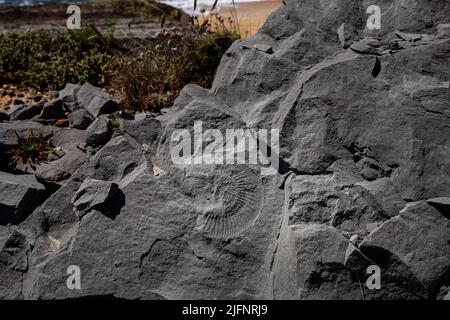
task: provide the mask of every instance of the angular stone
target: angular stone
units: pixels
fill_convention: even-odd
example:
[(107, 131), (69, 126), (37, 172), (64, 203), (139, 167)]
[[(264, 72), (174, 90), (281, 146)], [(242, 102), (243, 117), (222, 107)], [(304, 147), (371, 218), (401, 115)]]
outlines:
[(50, 137), (53, 133), (55, 129), (51, 127), (42, 125), (38, 123), (27, 121), (15, 121), (13, 122), (6, 122), (0, 123), (0, 151), (4, 149), (1, 148), (11, 147), (17, 143), (17, 135), (22, 137), (26, 135), (31, 129), (34, 134), (42, 134), (44, 138)]
[(111, 182), (92, 179), (86, 179), (82, 184), (72, 199), (72, 203), (79, 216), (80, 216), (96, 206), (104, 203), (110, 199), (116, 193), (118, 189), (118, 185)]
[(11, 120), (27, 120), (39, 115), (42, 112), (43, 108), (47, 101), (43, 100), (29, 107), (25, 107), (21, 109), (15, 111), (10, 114)]
[(298, 299), (362, 299), (359, 287), (358, 282), (353, 279), (351, 270), (345, 267), (346, 252), (349, 242), (346, 238), (335, 229), (331, 227), (319, 225), (303, 225), (293, 227), (293, 234), (296, 251), (297, 277), (298, 295)]
[(86, 135), (86, 144), (90, 146), (99, 146), (103, 145), (108, 142), (111, 137), (113, 133), (111, 120), (105, 115), (99, 117), (87, 128)]
[[(126, 132), (127, 120), (116, 135), (73, 174), (51, 197), (20, 225), (34, 241), (28, 257), (29, 267), (21, 282), (23, 297), (29, 299), (61, 299), (99, 296), (133, 299), (299, 299), (435, 299), (440, 288), (448, 286), (446, 211), (423, 203), (428, 209), (404, 214), (417, 206), (416, 201), (448, 195), (450, 189), (448, 91), (450, 42), (445, 38), (422, 37), (421, 41), (394, 40), (396, 30), (409, 34), (437, 33), (437, 25), (448, 22), (449, 2), (445, 0), (427, 1), (386, 1), (378, 3), (383, 13), (381, 30), (366, 29), (366, 1), (350, 0), (311, 1), (286, 1), (254, 37), (234, 43), (223, 57), (211, 89), (190, 85), (184, 88), (171, 109), (156, 118), (162, 126), (157, 130), (148, 130), (140, 125)], [(174, 165), (170, 153), (172, 132), (184, 129), (192, 135), (194, 121), (202, 121), (203, 129), (278, 129), (280, 134), (279, 174), (261, 177), (258, 173), (259, 165), (201, 166)], [(120, 189), (107, 201), (94, 207), (80, 219), (73, 210), (71, 200), (85, 179), (94, 179), (116, 183)], [(335, 32), (343, 23), (352, 40), (367, 38), (363, 43), (382, 55), (360, 54), (343, 48)], [(368, 290), (365, 284), (367, 263), (374, 263), (381, 268), (381, 290)], [(76, 263), (82, 270), (82, 290), (66, 290), (67, 266)], [(256, 44), (274, 48), (275, 54), (266, 54), (254, 49)], [(359, 248), (348, 244), (351, 235), (357, 235)], [(158, 127), (157, 122), (149, 121), (145, 125)]]
[(75, 100), (78, 92), (80, 89), (80, 85), (76, 84), (67, 83), (63, 89), (59, 91), (58, 96), (58, 98), (62, 99), (66, 99), (67, 98)]
[(40, 116), (42, 119), (61, 119), (66, 117), (66, 109), (64, 101), (61, 99), (55, 99), (57, 100), (50, 101), (46, 103), (45, 104), (42, 109)]
[(79, 129), (83, 130), (87, 128), (94, 121), (94, 117), (84, 109), (80, 109), (70, 113), (68, 117), (69, 121), (69, 127)]
[(256, 49), (259, 51), (269, 54), (273, 54), (274, 52), (272, 47), (267, 45), (259, 44), (255, 44), (254, 47)]
[(84, 144), (86, 139), (85, 131), (74, 129), (65, 128), (57, 131), (53, 137), (52, 142), (55, 147), (55, 151), (53, 159), (49, 159), (48, 162), (37, 165), (35, 172), (37, 178), (51, 184), (60, 184), (72, 176), (81, 165), (86, 161), (88, 157), (86, 153), (80, 150), (79, 146)]

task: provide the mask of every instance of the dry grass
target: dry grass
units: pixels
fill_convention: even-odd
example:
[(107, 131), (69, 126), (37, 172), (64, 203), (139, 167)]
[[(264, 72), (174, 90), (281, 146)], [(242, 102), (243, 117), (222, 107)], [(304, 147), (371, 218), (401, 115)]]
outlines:
[(216, 70), (223, 55), (235, 40), (240, 38), (238, 25), (231, 20), (225, 21), (215, 10), (216, 2), (208, 14), (205, 14), (206, 10), (200, 10), (201, 16), (193, 16), (189, 30), (174, 29), (165, 30), (163, 25), (163, 30), (150, 40), (138, 42), (139, 54), (132, 57), (127, 56), (123, 57), (123, 66), (118, 74), (116, 85), (120, 86), (126, 98), (125, 105), (127, 109), (143, 111), (153, 111), (157, 112), (163, 108), (171, 107), (182, 88), (187, 84), (192, 83), (209, 88), (212, 84)]

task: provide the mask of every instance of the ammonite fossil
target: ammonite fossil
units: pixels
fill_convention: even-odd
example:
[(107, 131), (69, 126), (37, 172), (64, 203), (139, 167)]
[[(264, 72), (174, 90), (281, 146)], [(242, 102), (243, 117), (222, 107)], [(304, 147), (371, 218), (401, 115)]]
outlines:
[(217, 239), (229, 239), (238, 236), (254, 224), (258, 217), (262, 208), (264, 195), (261, 178), (257, 171), (245, 165), (222, 165), (208, 166), (192, 166), (192, 168), (186, 170), (186, 177), (182, 188), (193, 197), (193, 202), (198, 214), (196, 229), (200, 231), (206, 237)]

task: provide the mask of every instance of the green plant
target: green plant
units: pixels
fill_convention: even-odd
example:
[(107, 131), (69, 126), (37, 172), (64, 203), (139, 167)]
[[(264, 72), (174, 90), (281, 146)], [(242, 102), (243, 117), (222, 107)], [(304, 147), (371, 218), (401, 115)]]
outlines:
[(8, 152), (10, 159), (10, 165), (12, 168), (16, 168), (20, 160), (26, 166), (35, 169), (36, 165), (47, 160), (49, 155), (53, 153), (53, 148), (51, 144), (51, 140), (45, 138), (40, 134), (33, 134), (33, 130), (31, 128), (24, 137), (19, 136), (16, 131), (17, 142)]

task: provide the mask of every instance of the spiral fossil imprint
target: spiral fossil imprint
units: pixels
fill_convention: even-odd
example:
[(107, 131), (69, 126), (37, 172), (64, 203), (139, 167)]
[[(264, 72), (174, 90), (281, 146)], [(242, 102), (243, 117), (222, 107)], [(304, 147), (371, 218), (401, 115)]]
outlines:
[(262, 184), (260, 176), (250, 168), (244, 165), (219, 165), (191, 172), (191, 178), (196, 180), (194, 191), (196, 209), (199, 213), (196, 229), (201, 231), (206, 237), (217, 239), (228, 239), (236, 237), (252, 226), (257, 219), (261, 211), (264, 197)]

